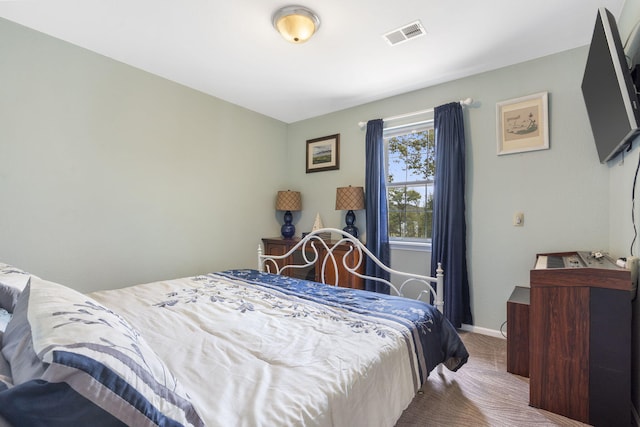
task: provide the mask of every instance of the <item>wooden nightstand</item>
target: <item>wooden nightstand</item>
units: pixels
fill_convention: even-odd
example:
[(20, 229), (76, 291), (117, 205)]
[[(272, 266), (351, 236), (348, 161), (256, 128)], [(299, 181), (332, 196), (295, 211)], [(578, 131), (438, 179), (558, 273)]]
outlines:
[[(342, 264), (343, 258), (347, 255), (346, 261), (347, 265), (356, 265), (358, 253), (347, 254), (350, 248), (349, 243), (344, 243), (334, 248), (334, 253), (337, 265), (337, 274), (331, 262), (327, 262), (324, 282), (328, 284), (335, 285), (337, 275), (338, 285), (342, 287), (360, 289), (364, 289), (364, 280), (351, 274), (345, 270)], [(282, 272), (287, 276), (319, 282), (322, 282), (321, 271), (322, 260), (327, 256), (325, 248), (317, 246), (319, 255), (319, 259), (314, 266), (303, 269), (287, 269)], [(282, 237), (274, 237), (272, 238), (263, 238), (264, 255), (283, 255), (295, 246), (301, 239), (297, 238), (286, 239)], [(278, 263), (279, 266), (305, 263), (303, 257), (302, 252), (298, 250), (288, 257)], [(357, 270), (359, 273), (364, 274), (365, 268), (364, 261)], [(337, 241), (328, 240), (326, 243), (330, 249)]]
[(507, 372), (519, 375), (525, 377), (529, 377), (529, 318), (530, 296), (530, 289), (527, 287), (516, 286), (507, 303)]

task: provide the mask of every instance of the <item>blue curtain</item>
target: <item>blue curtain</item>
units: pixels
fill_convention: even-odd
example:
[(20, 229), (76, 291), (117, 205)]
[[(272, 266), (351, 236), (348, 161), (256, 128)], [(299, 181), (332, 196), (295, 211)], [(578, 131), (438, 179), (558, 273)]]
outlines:
[[(365, 192), (366, 208), (366, 246), (384, 265), (389, 266), (389, 248), (385, 166), (385, 157), (383, 141), (383, 122), (380, 118), (367, 122), (366, 143)], [(366, 269), (366, 274), (373, 277), (383, 278), (389, 281), (389, 274), (380, 268), (374, 263), (367, 260)], [(365, 290), (389, 294), (390, 290), (387, 285), (371, 280), (365, 280)]]
[(459, 102), (454, 102), (434, 108), (434, 120), (436, 144), (436, 165), (433, 210), (431, 274), (435, 275), (438, 262), (441, 262), (444, 270), (444, 314), (455, 327), (460, 327), (462, 323), (472, 324), (466, 256), (465, 186), (465, 140), (462, 107)]

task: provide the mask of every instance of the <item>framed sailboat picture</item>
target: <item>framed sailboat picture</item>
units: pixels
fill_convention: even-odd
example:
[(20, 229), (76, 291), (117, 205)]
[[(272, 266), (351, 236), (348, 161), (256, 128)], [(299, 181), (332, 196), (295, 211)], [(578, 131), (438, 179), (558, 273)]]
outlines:
[(501, 155), (539, 150), (549, 149), (548, 116), (548, 92), (543, 92), (505, 101), (496, 103), (497, 125), (497, 154)]

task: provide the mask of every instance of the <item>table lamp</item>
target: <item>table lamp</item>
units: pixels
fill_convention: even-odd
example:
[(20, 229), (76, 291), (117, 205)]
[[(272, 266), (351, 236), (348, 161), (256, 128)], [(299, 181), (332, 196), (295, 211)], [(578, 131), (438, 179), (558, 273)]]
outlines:
[(292, 219), (293, 219), (291, 211), (301, 211), (301, 192), (286, 190), (288, 191), (278, 191), (276, 201), (276, 210), (285, 211), (284, 218), (284, 223), (281, 228), (281, 233), (284, 238), (291, 238), (295, 233), (295, 227), (292, 223)]

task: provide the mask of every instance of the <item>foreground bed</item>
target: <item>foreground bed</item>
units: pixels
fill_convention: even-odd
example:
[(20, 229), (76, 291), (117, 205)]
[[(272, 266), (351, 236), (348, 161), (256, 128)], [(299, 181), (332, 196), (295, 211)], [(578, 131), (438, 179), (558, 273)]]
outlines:
[(299, 425), (328, 426), (393, 426), (433, 368), (441, 362), (454, 371), (465, 363), (468, 355), (455, 330), (433, 306), (420, 301), (319, 284), (255, 270), (242, 269), (158, 282), (86, 295), (27, 274), (30, 284), (19, 297), (2, 342), (2, 352), (11, 369), (0, 369), (0, 415), (16, 425), (28, 425), (29, 420), (47, 419), (46, 425), (79, 425), (91, 419), (90, 425), (154, 425), (269, 426)]

